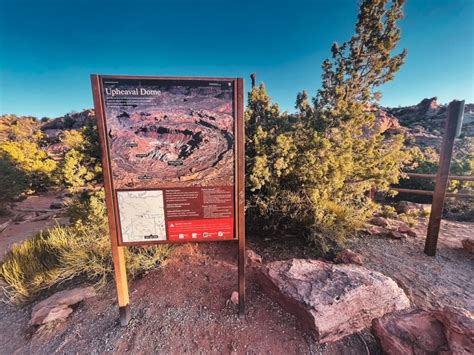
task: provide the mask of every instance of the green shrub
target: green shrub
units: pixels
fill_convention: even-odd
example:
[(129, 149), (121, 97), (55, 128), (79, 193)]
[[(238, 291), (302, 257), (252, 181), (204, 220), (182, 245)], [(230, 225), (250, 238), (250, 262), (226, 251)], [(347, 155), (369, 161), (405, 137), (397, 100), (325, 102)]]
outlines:
[[(450, 175), (470, 176), (474, 175), (474, 137), (464, 137), (456, 142), (450, 169)], [(439, 153), (435, 148), (431, 147), (422, 148), (414, 147), (412, 151), (413, 162), (408, 172), (410, 172), (436, 175), (439, 163)], [(433, 192), (435, 185), (434, 179), (412, 177), (401, 179), (398, 187), (410, 189), (428, 190)], [(470, 193), (474, 192), (474, 182), (468, 181), (449, 180), (447, 190), (450, 192), (459, 192)], [(400, 195), (397, 199), (428, 203), (431, 202), (431, 197), (405, 193)]]
[(57, 163), (49, 157), (44, 148), (46, 141), (45, 135), (41, 132), (39, 123), (33, 118), (29, 117), (22, 117), (4, 115), (0, 117), (0, 154), (4, 159), (7, 158), (10, 162), (14, 164), (16, 169), (26, 176), (28, 183), (28, 187), (31, 192), (40, 191), (46, 189), (54, 184), (54, 174), (57, 167)]
[(92, 188), (102, 182), (102, 171), (100, 163), (100, 149), (98, 139), (97, 129), (95, 121), (89, 120), (81, 130), (73, 131), (65, 131), (61, 137), (61, 141), (68, 149), (60, 166), (61, 183), (74, 192), (79, 190)]
[(9, 204), (14, 201), (20, 196), (27, 191), (29, 185), (27, 177), (23, 170), (19, 170), (7, 155), (0, 154), (0, 214), (5, 213)]
[(389, 218), (397, 218), (398, 215), (397, 214), (396, 210), (393, 206), (389, 205), (382, 205), (380, 213), (382, 217)]
[[(6, 284), (3, 289), (6, 299), (13, 302), (21, 302), (32, 298), (42, 290), (79, 276), (85, 277), (98, 286), (104, 285), (113, 273), (113, 263), (112, 259), (109, 234), (105, 214), (105, 209), (103, 201), (103, 192), (93, 194), (89, 199), (77, 199), (70, 201), (70, 209), (77, 211), (73, 216), (73, 223), (69, 226), (57, 226), (46, 231), (39, 233), (18, 245), (14, 245), (0, 264), (0, 277)], [(145, 248), (126, 248), (127, 271), (132, 278), (142, 272), (149, 269), (163, 264), (171, 249), (167, 245)], [(81, 206), (85, 208), (82, 213), (77, 213)]]
[(408, 214), (401, 214), (399, 215), (399, 219), (411, 227), (415, 226), (417, 223), (416, 219), (418, 216), (417, 214), (410, 213)]

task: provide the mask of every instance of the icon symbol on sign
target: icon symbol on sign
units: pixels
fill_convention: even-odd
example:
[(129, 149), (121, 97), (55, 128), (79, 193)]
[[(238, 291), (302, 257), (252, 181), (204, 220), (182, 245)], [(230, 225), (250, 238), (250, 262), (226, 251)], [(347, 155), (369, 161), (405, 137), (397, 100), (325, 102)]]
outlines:
[(171, 224), (170, 227), (174, 227), (174, 224)]
[(192, 233), (192, 238), (197, 238), (197, 233)]
[(208, 237), (208, 233), (206, 232), (204, 232), (203, 235), (203, 237)]
[(223, 237), (224, 236), (224, 232), (220, 231), (219, 230), (218, 235), (219, 237)]
[(178, 235), (179, 239), (184, 239), (184, 234), (180, 234)]

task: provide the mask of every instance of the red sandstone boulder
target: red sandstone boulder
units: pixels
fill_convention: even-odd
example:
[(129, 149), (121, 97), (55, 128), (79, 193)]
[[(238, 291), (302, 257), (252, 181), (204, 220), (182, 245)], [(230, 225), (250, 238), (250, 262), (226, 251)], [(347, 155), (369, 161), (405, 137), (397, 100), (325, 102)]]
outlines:
[(321, 342), (331, 342), (370, 326), (373, 319), (378, 318), (387, 313), (404, 309), (410, 306), (410, 302), (401, 288), (391, 279), (381, 274), (356, 265), (337, 265), (316, 260), (292, 259), (287, 261), (278, 261), (267, 264), (262, 267), (257, 275), (264, 291), (285, 309), (296, 316), (306, 330), (310, 332)]
[(363, 265), (364, 261), (363, 256), (349, 249), (345, 249), (340, 252), (336, 255), (335, 262), (337, 263), (346, 264), (350, 264)]
[(474, 319), (472, 314), (466, 311), (450, 307), (445, 307), (444, 309), (432, 311), (417, 310), (406, 312), (390, 314), (373, 321), (373, 331), (381, 346), (384, 352), (388, 354), (404, 354), (408, 355), (415, 354), (470, 354), (474, 346)]
[(92, 297), (96, 295), (94, 289), (91, 287), (86, 287), (84, 288), (77, 288), (58, 292), (46, 299), (40, 302), (33, 307), (30, 324), (35, 325), (41, 325), (53, 321), (67, 318), (69, 314), (73, 312), (73, 309), (69, 307), (82, 301), (85, 299)]

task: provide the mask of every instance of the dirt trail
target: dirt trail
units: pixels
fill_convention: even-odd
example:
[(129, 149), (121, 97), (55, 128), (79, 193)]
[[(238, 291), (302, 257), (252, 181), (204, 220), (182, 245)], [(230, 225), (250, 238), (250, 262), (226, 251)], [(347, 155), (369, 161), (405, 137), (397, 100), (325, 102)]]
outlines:
[[(40, 221), (32, 221), (24, 223), (18, 223), (12, 222), (4, 231), (0, 233), (0, 261), (14, 243), (19, 243), (38, 232), (49, 228), (58, 224), (62, 224), (67, 223), (68, 219), (64, 217), (58, 216), (58, 217)], [(16, 204), (12, 211), (12, 216), (0, 216), (0, 225), (13, 217), (16, 214), (21, 214), (26, 217), (35, 215), (34, 212), (23, 212), (18, 210), (33, 209), (49, 209), (51, 203), (57, 200), (62, 193), (47, 193), (33, 196), (30, 196), (26, 199)]]
[(418, 224), (414, 229), (418, 234), (417, 238), (409, 237), (405, 240), (391, 240), (381, 237), (368, 237), (355, 241), (351, 247), (366, 257), (366, 267), (379, 271), (395, 280), (406, 292), (409, 297), (416, 306), (427, 309), (447, 305), (459, 307), (474, 312), (474, 256), (463, 249), (460, 241), (467, 237), (474, 238), (474, 223), (446, 221), (442, 221), (437, 253), (436, 257), (427, 256), (423, 252), (427, 226), (427, 219), (420, 219)]

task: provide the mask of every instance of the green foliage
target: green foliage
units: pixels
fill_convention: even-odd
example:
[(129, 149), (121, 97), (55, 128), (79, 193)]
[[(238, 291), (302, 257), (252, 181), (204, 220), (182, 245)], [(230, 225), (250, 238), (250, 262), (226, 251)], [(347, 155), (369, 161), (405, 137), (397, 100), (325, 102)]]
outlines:
[[(454, 155), (451, 164), (450, 171), (450, 175), (469, 176), (474, 176), (474, 137), (464, 137), (458, 141), (454, 151)], [(412, 149), (413, 163), (408, 172), (430, 174), (436, 175), (439, 163), (439, 154), (437, 150), (432, 147), (420, 148), (416, 147)], [(400, 181), (399, 187), (411, 189), (434, 190), (434, 180), (423, 178), (407, 178)], [(448, 184), (448, 191), (453, 192), (459, 192), (472, 193), (474, 190), (474, 183), (467, 181), (450, 180)], [(430, 201), (431, 197), (416, 197), (404, 196), (404, 199), (408, 199), (416, 201)]]
[(46, 189), (54, 183), (54, 173), (57, 166), (56, 162), (50, 158), (44, 149), (46, 143), (45, 137), (39, 129), (39, 124), (34, 118), (28, 117), (19, 117), (12, 115), (3, 115), (0, 119), (0, 156), (2, 166), (0, 178), (3, 182), (0, 186), (0, 195), (5, 197), (1, 200), (3, 205), (12, 201), (25, 192), (33, 192)]
[(365, 0), (360, 3), (359, 13), (354, 35), (349, 42), (345, 42), (341, 45), (334, 43), (331, 49), (332, 55), (332, 60), (326, 59), (323, 63), (322, 87), (314, 100), (315, 104), (315, 109), (319, 114), (315, 116), (316, 124), (323, 126), (337, 124), (346, 120), (355, 120), (353, 113), (363, 110), (367, 104), (377, 102), (382, 95), (374, 89), (393, 79), (395, 74), (404, 62), (407, 53), (405, 49), (399, 54), (391, 55), (400, 40), (400, 30), (397, 25), (397, 21), (403, 17), (403, 8), (404, 0)]
[[(4, 294), (9, 301), (16, 302), (24, 301), (32, 298), (41, 290), (52, 287), (60, 283), (81, 275), (98, 286), (104, 285), (113, 273), (113, 264), (110, 246), (110, 239), (106, 219), (103, 192), (99, 191), (88, 196), (84, 194), (81, 199), (71, 200), (69, 206), (73, 222), (70, 226), (58, 226), (38, 234), (18, 245), (14, 245), (0, 264), (0, 277), (7, 284), (3, 288)], [(171, 249), (167, 245), (147, 248), (128, 248), (126, 252), (127, 270), (131, 278), (146, 270), (163, 264)]]
[(397, 218), (398, 215), (397, 214), (396, 210), (393, 206), (389, 205), (383, 205), (382, 204), (380, 213), (382, 217), (389, 218)]
[(33, 191), (44, 190), (53, 184), (53, 174), (57, 166), (56, 162), (48, 156), (48, 155), (44, 150), (40, 148), (37, 142), (27, 141), (20, 142), (14, 141), (9, 141), (7, 142), (0, 143), (0, 154), (7, 156), (15, 163), (16, 167), (24, 172), (28, 177), (30, 187)]
[(97, 130), (95, 122), (89, 122), (80, 130), (65, 131), (61, 138), (61, 142), (68, 148), (60, 168), (62, 183), (72, 191), (75, 191), (86, 188), (91, 188), (102, 181), (102, 171), (100, 163), (100, 151)]
[(6, 208), (8, 204), (14, 201), (21, 195), (27, 191), (28, 187), (28, 180), (26, 175), (24, 171), (18, 169), (14, 163), (7, 155), (1, 154), (0, 157), (0, 214), (6, 212)]
[[(452, 175), (470, 176), (474, 176), (474, 137), (464, 137), (456, 148), (454, 157), (451, 164), (450, 173)], [(474, 192), (474, 182), (464, 181), (465, 182), (457, 181), (452, 181), (450, 184), (451, 191), (459, 191), (470, 192), (468, 193)]]
[(411, 227), (415, 226), (417, 222), (416, 219), (418, 217), (417, 213), (412, 213), (408, 214), (401, 214), (399, 215), (399, 219)]
[(323, 254), (331, 253), (341, 245), (345, 238), (359, 228), (376, 207), (366, 196), (366, 192), (375, 184), (379, 191), (389, 191), (390, 185), (398, 182), (402, 168), (410, 159), (410, 153), (404, 149), (404, 139), (401, 135), (385, 136), (374, 126), (375, 117), (372, 109), (380, 95), (373, 89), (390, 80), (403, 62), (406, 52), (394, 56), (390, 55), (401, 35), (395, 22), (402, 17), (402, 1), (395, 2), (366, 0), (362, 2), (355, 34), (349, 43), (332, 46), (333, 58), (323, 63), (322, 87), (310, 104), (306, 91), (297, 95), (296, 106), (298, 113), (294, 115), (282, 114), (267, 94), (264, 85), (251, 89), (248, 99), (248, 109), (246, 113), (246, 132), (247, 210), (252, 223), (263, 217), (275, 227), (290, 223), (306, 231), (310, 239)]

